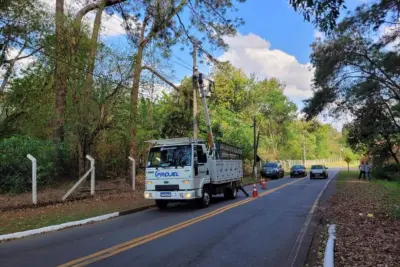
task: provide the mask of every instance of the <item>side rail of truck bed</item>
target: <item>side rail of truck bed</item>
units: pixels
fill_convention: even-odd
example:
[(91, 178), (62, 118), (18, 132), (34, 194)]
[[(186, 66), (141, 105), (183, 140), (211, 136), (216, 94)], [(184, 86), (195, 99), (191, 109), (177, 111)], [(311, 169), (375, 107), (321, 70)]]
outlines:
[(243, 176), (243, 165), (242, 160), (210, 160), (210, 173), (211, 183), (214, 184), (220, 184), (235, 181), (241, 180)]

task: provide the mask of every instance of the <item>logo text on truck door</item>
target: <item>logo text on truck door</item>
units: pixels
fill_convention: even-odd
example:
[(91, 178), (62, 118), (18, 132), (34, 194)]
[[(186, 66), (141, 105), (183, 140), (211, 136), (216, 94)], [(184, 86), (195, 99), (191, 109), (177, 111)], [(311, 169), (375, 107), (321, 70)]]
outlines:
[(156, 171), (155, 174), (156, 177), (179, 177), (179, 173), (177, 172), (170, 172)]

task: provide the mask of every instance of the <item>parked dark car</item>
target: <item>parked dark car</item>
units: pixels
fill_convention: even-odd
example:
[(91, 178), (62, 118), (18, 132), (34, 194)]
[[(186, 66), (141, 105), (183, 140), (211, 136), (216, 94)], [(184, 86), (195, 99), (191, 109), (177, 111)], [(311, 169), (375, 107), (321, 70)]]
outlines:
[(284, 170), (281, 164), (279, 163), (266, 163), (263, 167), (263, 168), (260, 172), (262, 177), (265, 178), (277, 179), (280, 178), (284, 177)]
[(307, 172), (305, 167), (302, 165), (295, 165), (293, 166), (292, 167), (290, 172), (290, 176), (291, 178), (298, 177), (303, 177), (307, 176)]

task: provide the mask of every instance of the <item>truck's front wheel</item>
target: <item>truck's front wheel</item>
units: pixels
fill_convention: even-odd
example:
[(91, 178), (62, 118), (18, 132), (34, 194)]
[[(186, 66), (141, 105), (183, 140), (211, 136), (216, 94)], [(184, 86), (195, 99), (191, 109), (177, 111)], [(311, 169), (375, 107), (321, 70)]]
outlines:
[(199, 206), (202, 208), (208, 207), (210, 205), (211, 201), (211, 196), (210, 192), (208, 188), (204, 187), (203, 190), (202, 197), (203, 198), (199, 199)]
[(167, 207), (168, 203), (168, 201), (164, 200), (155, 200), (155, 202), (156, 206), (160, 209), (165, 209)]

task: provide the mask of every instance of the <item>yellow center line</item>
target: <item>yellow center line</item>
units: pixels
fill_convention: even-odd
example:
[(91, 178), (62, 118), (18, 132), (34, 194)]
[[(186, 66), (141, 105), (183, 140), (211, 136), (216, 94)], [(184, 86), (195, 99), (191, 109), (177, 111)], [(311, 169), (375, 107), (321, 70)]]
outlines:
[[(97, 252), (84, 257), (79, 258), (58, 266), (60, 267), (79, 266), (85, 266), (89, 264), (114, 255), (149, 242), (156, 239), (179, 230), (222, 213), (226, 211), (242, 205), (257, 199), (258, 198), (251, 198), (242, 200), (220, 208), (210, 212), (191, 219), (180, 223), (155, 232), (141, 237), (136, 238), (131, 240)], [(276, 191), (287, 186), (303, 180), (304, 178), (287, 183), (259, 194), (259, 197), (261, 197)]]

